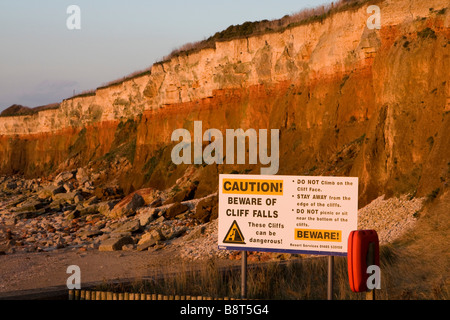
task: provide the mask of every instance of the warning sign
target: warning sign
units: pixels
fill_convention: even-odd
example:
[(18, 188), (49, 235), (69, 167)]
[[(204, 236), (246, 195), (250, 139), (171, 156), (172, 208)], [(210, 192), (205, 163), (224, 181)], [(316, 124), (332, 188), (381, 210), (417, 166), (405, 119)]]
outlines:
[(283, 195), (283, 180), (266, 180), (244, 179), (224, 179), (222, 187), (223, 193), (228, 194), (245, 194), (268, 195)]
[(318, 230), (295, 229), (295, 239), (298, 240), (307, 240), (324, 241), (328, 241), (341, 242), (341, 236), (342, 232), (340, 231)]
[(220, 175), (219, 184), (219, 233), (218, 237), (219, 249), (236, 250), (335, 255), (347, 255), (347, 242), (350, 232), (357, 229), (358, 191), (358, 179), (345, 177), (275, 176), (229, 175)]
[(244, 237), (236, 221), (234, 221), (223, 241), (224, 243), (233, 244), (245, 244), (244, 239)]

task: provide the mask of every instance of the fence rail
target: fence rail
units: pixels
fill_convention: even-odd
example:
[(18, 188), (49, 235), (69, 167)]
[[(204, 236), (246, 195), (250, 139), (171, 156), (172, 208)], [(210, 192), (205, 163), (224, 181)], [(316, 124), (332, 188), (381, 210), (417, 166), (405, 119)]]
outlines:
[(68, 297), (69, 300), (97, 300), (101, 301), (118, 300), (144, 300), (148, 301), (179, 300), (236, 300), (235, 298), (231, 298), (227, 297), (223, 298), (218, 298), (198, 296), (182, 295), (169, 295), (141, 293), (116, 293), (108, 291), (75, 290), (69, 290)]

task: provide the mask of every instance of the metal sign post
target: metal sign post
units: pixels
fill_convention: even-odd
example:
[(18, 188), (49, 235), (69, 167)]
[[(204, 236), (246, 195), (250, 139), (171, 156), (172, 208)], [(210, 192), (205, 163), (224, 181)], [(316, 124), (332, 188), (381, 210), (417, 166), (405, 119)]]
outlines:
[(333, 300), (334, 282), (334, 256), (329, 256), (328, 259), (328, 284), (327, 297), (329, 301)]
[(246, 251), (242, 251), (241, 254), (242, 256), (241, 261), (242, 259), (241, 272), (241, 297), (243, 300), (247, 298), (247, 253)]
[(358, 178), (350, 177), (275, 176), (240, 175), (219, 175), (219, 206), (218, 247), (222, 250), (242, 251), (242, 262), (241, 295), (244, 300), (247, 296), (247, 251), (321, 255), (329, 256), (328, 295), (329, 299), (333, 299), (334, 256), (347, 256), (348, 235), (357, 228), (358, 198)]

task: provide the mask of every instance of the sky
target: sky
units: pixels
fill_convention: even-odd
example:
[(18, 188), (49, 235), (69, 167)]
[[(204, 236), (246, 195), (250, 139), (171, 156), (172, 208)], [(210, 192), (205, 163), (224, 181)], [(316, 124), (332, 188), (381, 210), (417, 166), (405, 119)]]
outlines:
[[(135, 71), (145, 69), (185, 43), (203, 40), (231, 25), (241, 24), (247, 21), (257, 21), (265, 19), (277, 19), (305, 8), (315, 7), (333, 1), (293, 0), (157, 0), (70, 0), (0, 0), (0, 112), (13, 104), (19, 104), (30, 107), (34, 107), (62, 101), (76, 93), (96, 88), (107, 82), (123, 77)], [(73, 13), (67, 13), (67, 8), (72, 5), (77, 5), (80, 9), (80, 29), (69, 30), (66, 23)]]

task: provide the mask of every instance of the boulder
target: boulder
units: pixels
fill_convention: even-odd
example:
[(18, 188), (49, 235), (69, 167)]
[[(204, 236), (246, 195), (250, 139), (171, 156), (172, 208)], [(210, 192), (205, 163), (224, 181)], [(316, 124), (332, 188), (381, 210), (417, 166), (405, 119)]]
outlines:
[(65, 190), (65, 192), (70, 192), (74, 190), (74, 187), (72, 183), (71, 182), (67, 182), (63, 184), (62, 185), (62, 186)]
[(46, 211), (45, 208), (42, 208), (42, 209), (30, 211), (26, 211), (20, 212), (14, 214), (14, 217), (16, 220), (31, 219), (39, 216), (45, 214)]
[(155, 246), (158, 242), (158, 241), (152, 238), (151, 238), (147, 240), (142, 242), (139, 242), (136, 249), (139, 251), (144, 251), (151, 247)]
[(156, 242), (161, 241), (165, 241), (166, 239), (161, 230), (157, 229), (153, 229), (149, 231), (142, 236), (138, 243), (138, 245), (141, 245), (152, 240), (156, 243)]
[(184, 237), (185, 241), (189, 241), (194, 240), (199, 238), (205, 234), (206, 227), (204, 225), (200, 225), (193, 230), (186, 236)]
[(116, 199), (118, 198), (122, 198), (123, 196), (123, 191), (120, 187), (116, 186), (112, 186), (114, 187), (99, 187), (95, 188), (93, 192), (97, 197), (103, 201)]
[(117, 201), (106, 201), (98, 204), (98, 209), (99, 213), (105, 216), (109, 215), (109, 214), (114, 207), (117, 203)]
[(160, 210), (156, 208), (142, 208), (138, 210), (137, 215), (138, 218), (141, 226), (145, 226), (152, 222), (157, 217), (158, 213)]
[(65, 186), (60, 185), (58, 186), (53, 186), (54, 188), (52, 190), (51, 195), (53, 196), (58, 194), (65, 193), (67, 192), (65, 188), (63, 187)]
[(84, 200), (83, 206), (87, 207), (88, 206), (99, 203), (99, 198), (97, 196), (93, 196), (89, 198), (85, 201)]
[(56, 185), (61, 185), (73, 178), (74, 176), (73, 172), (63, 172), (59, 174), (58, 174), (54, 180), (53, 184)]
[(57, 201), (61, 200), (66, 202), (70, 202), (70, 203), (74, 202), (75, 195), (78, 193), (74, 192), (70, 192), (68, 193), (59, 193), (52, 196), (53, 201)]
[(145, 205), (145, 202), (143, 198), (138, 194), (137, 193), (133, 193), (126, 197), (115, 206), (111, 211), (108, 216), (112, 218), (128, 217), (136, 214), (136, 210), (141, 207)]
[(133, 239), (129, 236), (123, 236), (125, 237), (110, 238), (102, 242), (99, 247), (99, 251), (118, 251), (122, 250), (122, 247), (129, 244), (134, 244), (134, 243)]
[(179, 191), (174, 195), (170, 198), (165, 201), (164, 204), (165, 205), (180, 202), (191, 200), (193, 199), (196, 191), (197, 187), (194, 183), (188, 187), (186, 187)]
[(187, 231), (187, 227), (186, 226), (182, 226), (180, 227), (176, 227), (172, 228), (165, 232), (165, 237), (168, 241), (169, 240), (180, 237), (182, 235)]
[(77, 193), (74, 198), (75, 205), (76, 204), (81, 203), (84, 199), (84, 198), (81, 194)]
[(128, 232), (132, 233), (138, 231), (140, 228), (140, 223), (138, 219), (134, 219), (136, 220), (129, 221), (122, 224), (118, 224), (120, 225), (111, 232), (113, 233), (128, 233)]
[(93, 215), (99, 213), (98, 206), (99, 208), (98, 204), (93, 204), (86, 207), (82, 208), (79, 209), (79, 215), (82, 216)]
[(40, 200), (32, 198), (29, 199), (19, 204), (18, 203), (14, 211), (18, 212), (33, 211), (39, 210), (45, 207), (45, 203), (41, 202)]
[(103, 233), (103, 232), (96, 228), (90, 228), (92, 229), (88, 229), (81, 232), (80, 233), (79, 235), (82, 239), (91, 238), (102, 235)]
[(5, 184), (5, 188), (3, 189), (10, 190), (15, 190), (18, 186), (18, 184), (14, 181), (10, 181), (12, 182), (8, 182)]
[(189, 207), (178, 202), (171, 206), (165, 211), (165, 215), (167, 219), (173, 219), (177, 216), (189, 210)]
[(75, 209), (76, 210), (68, 210), (64, 212), (64, 216), (66, 220), (71, 221), (80, 217), (80, 215), (79, 210)]
[(78, 170), (77, 168), (76, 179), (80, 185), (81, 185), (88, 181), (89, 180), (89, 176), (87, 171), (83, 168), (79, 168)]
[(15, 225), (17, 221), (15, 220), (17, 220), (16, 217), (9, 217), (5, 219), (4, 222), (5, 226), (13, 226)]
[(144, 199), (145, 205), (150, 206), (150, 205), (160, 203), (160, 196), (161, 192), (152, 188), (144, 188), (146, 189), (141, 189), (135, 192), (137, 194), (138, 194)]
[(200, 201), (199, 202), (196, 207), (196, 212), (194, 216), (192, 217), (198, 220), (203, 224), (209, 222), (218, 218), (218, 196), (213, 196), (207, 198)]
[(47, 199), (58, 193), (62, 193), (66, 192), (64, 188), (61, 186), (57, 186), (51, 185), (44, 188), (38, 192), (38, 197), (41, 199)]

